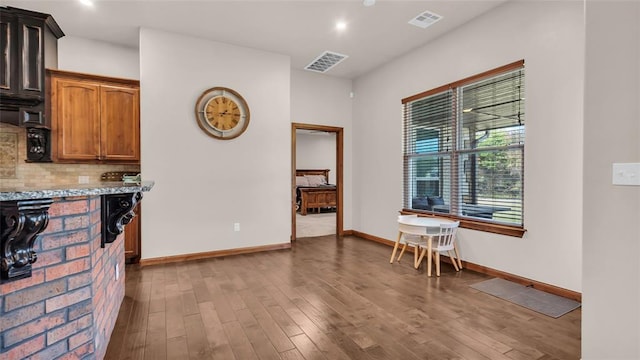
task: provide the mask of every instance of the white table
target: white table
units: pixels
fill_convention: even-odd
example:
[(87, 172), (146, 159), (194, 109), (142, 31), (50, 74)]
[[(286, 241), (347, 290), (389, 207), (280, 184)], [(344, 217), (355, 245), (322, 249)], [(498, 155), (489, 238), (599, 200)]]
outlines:
[[(398, 237), (393, 249), (389, 263), (393, 263), (397, 250), (403, 234), (417, 235), (419, 236), (428, 237), (427, 258), (427, 275), (431, 277), (432, 251), (432, 242), (433, 236), (439, 233), (440, 224), (453, 224), (455, 221), (449, 219), (436, 217), (419, 217), (416, 215), (400, 215), (398, 218), (399, 232)], [(454, 249), (460, 270), (462, 267), (460, 257), (458, 253), (457, 246), (455, 246)]]

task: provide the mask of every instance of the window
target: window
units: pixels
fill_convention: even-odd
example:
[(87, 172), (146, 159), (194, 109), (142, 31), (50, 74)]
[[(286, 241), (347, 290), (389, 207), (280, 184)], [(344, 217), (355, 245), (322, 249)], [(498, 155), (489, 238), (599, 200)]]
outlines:
[(524, 62), (520, 61), (451, 84), (403, 99), (404, 135), (404, 206), (406, 210), (444, 214), (473, 222), (477, 221), (519, 227), (523, 227), (523, 198), (525, 129)]

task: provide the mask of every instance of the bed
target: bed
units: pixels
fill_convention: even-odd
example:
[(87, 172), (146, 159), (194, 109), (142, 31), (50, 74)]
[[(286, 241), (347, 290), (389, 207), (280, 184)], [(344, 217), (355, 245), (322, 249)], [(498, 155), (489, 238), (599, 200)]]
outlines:
[(307, 169), (309, 170), (296, 169), (296, 201), (301, 215), (307, 215), (309, 209), (315, 209), (319, 213), (322, 208), (334, 209), (337, 205), (336, 186), (328, 183), (329, 173), (330, 169)]

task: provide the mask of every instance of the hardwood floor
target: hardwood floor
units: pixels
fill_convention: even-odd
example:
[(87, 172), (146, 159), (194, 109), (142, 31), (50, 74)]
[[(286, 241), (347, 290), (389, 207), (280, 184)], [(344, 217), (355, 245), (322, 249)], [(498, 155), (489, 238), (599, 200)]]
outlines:
[(412, 267), (412, 255), (404, 263), (389, 265), (390, 247), (354, 237), (327, 237), (299, 239), (292, 249), (140, 268), (134, 264), (126, 267), (126, 293), (105, 359), (329, 359), (565, 359), (580, 359), (581, 309), (576, 310), (557, 319), (548, 317), (477, 291), (468, 286), (489, 277), (467, 270), (456, 273), (451, 265), (443, 264), (441, 278), (426, 277), (424, 262), (418, 271)]

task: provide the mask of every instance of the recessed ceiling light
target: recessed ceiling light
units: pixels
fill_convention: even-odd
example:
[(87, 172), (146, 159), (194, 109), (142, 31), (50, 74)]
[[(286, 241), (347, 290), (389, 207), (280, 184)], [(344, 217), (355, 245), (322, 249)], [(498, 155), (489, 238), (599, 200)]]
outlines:
[(94, 5), (93, 1), (91, 0), (78, 0), (80, 3), (88, 7), (93, 7)]
[(338, 21), (336, 24), (336, 30), (341, 31), (342, 31), (346, 30), (347, 26), (347, 23), (343, 21)]

